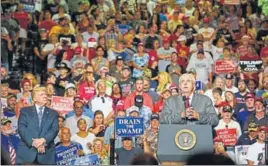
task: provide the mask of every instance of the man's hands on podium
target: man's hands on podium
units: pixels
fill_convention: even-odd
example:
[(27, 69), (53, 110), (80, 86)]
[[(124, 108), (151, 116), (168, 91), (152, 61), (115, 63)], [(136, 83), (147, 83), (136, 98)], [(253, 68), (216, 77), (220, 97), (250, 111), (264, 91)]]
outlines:
[(180, 113), (181, 118), (187, 118), (191, 120), (194, 119), (198, 120), (199, 118), (199, 113), (196, 111), (191, 107), (188, 108), (184, 111)]
[(31, 139), (33, 140), (32, 145), (34, 147), (37, 149), (38, 153), (42, 153), (41, 154), (45, 153), (45, 146), (46, 140), (43, 138), (39, 138), (37, 139)]

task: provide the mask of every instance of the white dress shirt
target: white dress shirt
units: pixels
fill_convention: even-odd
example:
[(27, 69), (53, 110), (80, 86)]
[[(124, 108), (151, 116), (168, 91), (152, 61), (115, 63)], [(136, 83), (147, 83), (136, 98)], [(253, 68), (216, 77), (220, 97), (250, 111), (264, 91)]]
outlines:
[(42, 107), (42, 111), (41, 109), (42, 112), (42, 116), (43, 115), (45, 107), (46, 106), (40, 106), (36, 104), (35, 105), (37, 112), (38, 115), (40, 111), (40, 107)]
[(91, 107), (93, 112), (96, 112), (98, 110), (102, 111), (104, 115), (104, 117), (105, 119), (112, 110), (113, 112), (113, 101), (110, 97), (104, 96), (103, 97), (99, 96), (95, 96), (91, 101)]

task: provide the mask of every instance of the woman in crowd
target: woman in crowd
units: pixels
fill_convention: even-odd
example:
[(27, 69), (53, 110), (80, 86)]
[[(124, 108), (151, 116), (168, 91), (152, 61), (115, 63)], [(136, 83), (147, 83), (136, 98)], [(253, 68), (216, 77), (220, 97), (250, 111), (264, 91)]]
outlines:
[(111, 97), (113, 101), (113, 108), (115, 111), (116, 106), (119, 101), (122, 102), (124, 101), (124, 99), (122, 95), (122, 91), (120, 86), (119, 83), (114, 83), (112, 87), (112, 93)]
[(103, 115), (102, 111), (99, 110), (94, 113), (93, 126), (87, 130), (89, 131), (89, 132), (94, 134), (97, 137), (104, 137), (105, 131), (106, 130), (106, 126), (104, 124), (104, 113)]
[(75, 97), (77, 93), (75, 85), (72, 83), (68, 83), (65, 88), (65, 92), (64, 97), (66, 97), (74, 99), (74, 97)]
[(56, 52), (58, 48), (59, 50), (60, 44), (58, 41), (58, 37), (57, 34), (54, 33), (50, 35), (49, 39), (49, 43), (44, 46), (44, 48), (43, 48), (41, 53), (48, 55), (47, 58), (47, 71), (50, 72), (55, 72), (56, 70), (55, 64), (56, 60)]
[(86, 154), (90, 154), (91, 152), (91, 147), (93, 144), (93, 140), (95, 139), (95, 135), (90, 132), (87, 132), (87, 124), (85, 119), (82, 118), (78, 120), (77, 125), (77, 126), (79, 130), (79, 132), (78, 132), (74, 135), (72, 135), (71, 140), (72, 141), (76, 142), (81, 144), (83, 148), (83, 152), (84, 152), (86, 156)]
[(30, 80), (31, 84), (31, 90), (36, 86), (38, 82), (35, 76), (31, 73), (25, 73), (23, 77), (23, 79), (27, 79)]
[(97, 48), (96, 46), (96, 57), (92, 59), (91, 63), (93, 67), (95, 73), (96, 71), (99, 75), (100, 74), (99, 72), (102, 67), (108, 67), (109, 69), (109, 61), (105, 58), (104, 57), (104, 51), (105, 51), (103, 47), (102, 46), (98, 46)]
[(30, 85), (32, 85), (30, 80), (28, 79), (23, 79), (20, 84), (21, 89), (22, 87), (22, 92), (18, 94), (17, 95), (17, 101), (21, 101), (24, 105), (25, 106), (29, 106), (33, 104), (31, 93), (32, 88), (31, 88), (32, 86)]
[(137, 38), (141, 41), (143, 42), (146, 35), (146, 30), (144, 25), (140, 25), (138, 28), (136, 38)]
[(204, 95), (208, 96), (212, 101), (213, 99), (213, 94), (212, 92), (214, 88), (221, 88), (223, 91), (223, 95), (224, 93), (225, 83), (223, 78), (218, 76), (219, 77), (216, 77), (214, 81), (213, 86), (211, 89), (206, 90), (205, 94)]
[(237, 117), (238, 113), (241, 108), (240, 108), (238, 104), (237, 106), (237, 101), (233, 92), (231, 91), (226, 91), (224, 95), (225, 97), (226, 102), (231, 106), (234, 111), (234, 117)]
[(80, 19), (81, 19), (78, 23), (77, 27), (76, 28), (78, 32), (82, 33), (87, 31), (89, 25), (93, 23), (88, 19), (87, 13), (83, 13), (80, 15)]
[(82, 100), (83, 100), (85, 104), (86, 103), (92, 99), (96, 94), (96, 90), (94, 81), (94, 77), (93, 72), (85, 71), (87, 72), (84, 72), (82, 77), (79, 82), (77, 86), (78, 88), (78, 94)]
[(92, 150), (92, 154), (97, 154), (100, 160), (100, 164), (103, 165), (109, 165), (109, 161), (108, 150), (105, 148), (104, 141), (102, 138), (95, 138), (93, 142)]
[(53, 21), (57, 23), (59, 22), (59, 18), (65, 17), (69, 20), (71, 20), (71, 19), (70, 15), (66, 13), (63, 5), (60, 5), (58, 8), (58, 13), (53, 15), (52, 18)]

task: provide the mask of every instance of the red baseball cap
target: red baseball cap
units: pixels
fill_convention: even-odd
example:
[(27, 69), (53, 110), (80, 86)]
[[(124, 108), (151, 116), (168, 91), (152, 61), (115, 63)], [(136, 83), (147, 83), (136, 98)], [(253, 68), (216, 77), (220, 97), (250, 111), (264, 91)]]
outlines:
[(206, 17), (206, 18), (203, 19), (204, 24), (205, 23), (209, 23), (210, 21), (210, 19)]
[(246, 99), (252, 98), (255, 99), (255, 98), (254, 94), (250, 93), (248, 93), (245, 98)]
[(74, 50), (75, 54), (81, 54), (82, 52), (82, 48), (80, 47), (76, 47)]
[(185, 15), (184, 15), (182, 18), (182, 20), (186, 20), (190, 17)]
[(124, 102), (121, 100), (119, 100), (116, 105), (116, 106), (115, 110), (118, 111), (124, 110)]

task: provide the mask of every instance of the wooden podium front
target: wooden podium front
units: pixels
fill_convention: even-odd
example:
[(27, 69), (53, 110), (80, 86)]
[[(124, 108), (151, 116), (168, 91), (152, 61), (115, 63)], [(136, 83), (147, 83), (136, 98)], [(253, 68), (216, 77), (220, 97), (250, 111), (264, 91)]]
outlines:
[(157, 157), (162, 165), (185, 165), (188, 158), (196, 154), (205, 153), (213, 153), (213, 145), (212, 126), (208, 125), (197, 125), (193, 124), (189, 125), (180, 125), (160, 124), (158, 139), (158, 144)]

